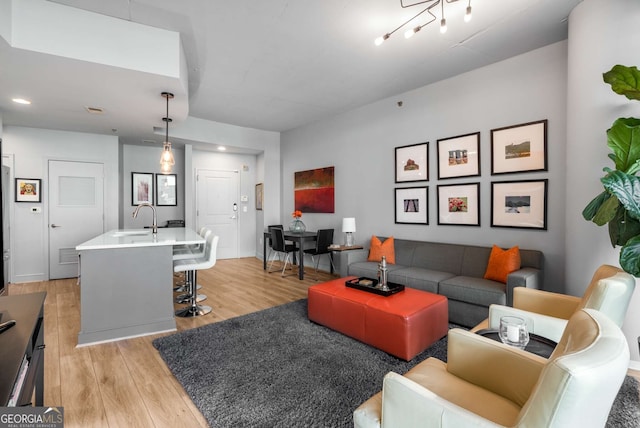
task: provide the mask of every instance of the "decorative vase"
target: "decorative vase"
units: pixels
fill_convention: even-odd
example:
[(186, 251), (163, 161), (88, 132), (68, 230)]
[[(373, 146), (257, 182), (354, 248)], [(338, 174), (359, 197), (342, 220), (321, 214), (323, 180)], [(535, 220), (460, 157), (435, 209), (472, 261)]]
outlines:
[(296, 233), (306, 232), (306, 227), (304, 223), (299, 219), (296, 218), (290, 223), (289, 228), (290, 231)]

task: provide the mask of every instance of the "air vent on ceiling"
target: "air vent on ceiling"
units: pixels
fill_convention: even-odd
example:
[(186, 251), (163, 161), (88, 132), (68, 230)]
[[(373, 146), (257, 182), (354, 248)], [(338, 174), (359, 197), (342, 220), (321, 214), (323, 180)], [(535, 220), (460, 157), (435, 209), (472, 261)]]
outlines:
[(100, 114), (104, 113), (103, 109), (98, 107), (91, 107), (87, 106), (85, 108), (88, 113), (95, 114)]
[(142, 143), (147, 144), (155, 145), (156, 143), (156, 141), (154, 140), (143, 139), (142, 142)]

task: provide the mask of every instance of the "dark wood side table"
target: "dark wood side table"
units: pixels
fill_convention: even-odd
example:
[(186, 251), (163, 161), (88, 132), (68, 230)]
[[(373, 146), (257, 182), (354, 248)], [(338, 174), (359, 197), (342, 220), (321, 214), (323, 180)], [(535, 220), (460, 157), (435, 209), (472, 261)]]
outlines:
[[(548, 359), (549, 357), (557, 345), (557, 343), (551, 340), (535, 334), (529, 333), (530, 338), (529, 342), (525, 348), (525, 350)], [(498, 331), (494, 329), (483, 329), (478, 331), (475, 333), (496, 341), (501, 342)]]
[(347, 246), (345, 245), (335, 245), (328, 248), (335, 253), (333, 258), (336, 269), (340, 275), (343, 277), (348, 275), (347, 268), (347, 257), (346, 253), (350, 251), (357, 250), (361, 250), (365, 248), (360, 245)]
[[(0, 297), (0, 322), (4, 322), (12, 319), (16, 321), (15, 325), (0, 334), (0, 406), (8, 406), (14, 387), (21, 388), (15, 403), (16, 406), (26, 406), (30, 405), (43, 406), (44, 380), (44, 319), (43, 308), (46, 292)], [(35, 388), (35, 403), (31, 403), (34, 389)]]

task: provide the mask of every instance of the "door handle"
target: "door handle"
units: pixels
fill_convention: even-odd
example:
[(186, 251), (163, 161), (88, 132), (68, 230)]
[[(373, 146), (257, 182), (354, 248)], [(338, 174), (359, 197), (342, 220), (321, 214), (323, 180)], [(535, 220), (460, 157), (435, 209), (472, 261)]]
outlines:
[(62, 226), (60, 226), (55, 224), (51, 224), (51, 228), (57, 228)]
[(234, 215), (229, 218), (231, 219), (236, 219), (236, 215)]

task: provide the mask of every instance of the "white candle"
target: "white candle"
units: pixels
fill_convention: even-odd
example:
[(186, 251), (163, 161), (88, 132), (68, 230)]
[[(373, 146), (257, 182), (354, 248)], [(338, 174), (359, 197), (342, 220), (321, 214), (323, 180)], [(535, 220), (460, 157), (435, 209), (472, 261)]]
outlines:
[(519, 335), (520, 337), (519, 330), (519, 326), (513, 325), (508, 325), (507, 328), (507, 337), (510, 342), (515, 342), (515, 343), (519, 342)]

